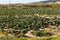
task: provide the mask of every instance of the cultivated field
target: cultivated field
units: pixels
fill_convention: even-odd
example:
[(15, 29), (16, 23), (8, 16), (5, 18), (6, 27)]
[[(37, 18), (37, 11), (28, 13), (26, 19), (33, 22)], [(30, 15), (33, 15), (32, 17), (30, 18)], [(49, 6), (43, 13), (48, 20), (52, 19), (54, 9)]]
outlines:
[(17, 5), (0, 5), (0, 40), (60, 40), (60, 4), (44, 4), (46, 5), (42, 4), (36, 5), (38, 4), (34, 5), (33, 4), (31, 5), (32, 4), (27, 5), (21, 4), (22, 5), (15, 4)]

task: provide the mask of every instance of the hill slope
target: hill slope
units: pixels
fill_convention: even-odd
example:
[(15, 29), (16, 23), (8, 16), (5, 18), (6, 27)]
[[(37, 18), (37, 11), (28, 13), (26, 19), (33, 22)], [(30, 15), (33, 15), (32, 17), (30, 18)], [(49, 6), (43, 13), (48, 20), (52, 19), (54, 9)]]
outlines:
[(59, 3), (60, 1), (60, 0), (48, 0), (46, 1), (45, 1), (33, 2), (30, 4), (35, 4), (46, 3)]

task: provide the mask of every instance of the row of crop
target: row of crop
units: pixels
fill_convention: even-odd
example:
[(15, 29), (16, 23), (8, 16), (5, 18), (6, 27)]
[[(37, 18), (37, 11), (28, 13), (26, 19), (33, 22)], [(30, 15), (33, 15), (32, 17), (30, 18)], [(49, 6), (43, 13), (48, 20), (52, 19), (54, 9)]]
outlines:
[[(39, 31), (40, 28), (44, 28), (48, 27), (48, 28), (52, 26), (53, 26), (57, 27), (60, 31), (60, 18), (55, 17), (53, 18), (48, 18), (36, 16), (30, 16), (26, 15), (28, 16), (23, 15), (22, 17), (22, 15), (18, 16), (18, 18), (14, 16), (9, 15), (11, 16), (7, 17), (1, 17), (0, 22), (0, 30), (1, 28), (4, 33), (6, 29), (10, 29), (10, 28), (12, 29), (7, 31), (8, 33), (12, 33), (19, 36), (24, 36), (24, 33), (28, 33), (26, 32), (30, 30), (35, 30)], [(4, 29), (5, 29), (5, 30), (4, 31)], [(12, 31), (11, 32), (11, 30), (12, 30)], [(21, 35), (18, 35), (19, 34)]]
[(31, 29), (36, 27), (39, 28), (37, 27), (42, 27), (52, 25), (60, 25), (60, 18), (55, 17), (53, 18), (47, 18), (36, 16), (28, 16), (30, 17), (26, 16), (18, 16), (18, 18), (14, 16), (10, 16), (8, 17), (0, 17), (0, 25), (5, 25), (3, 24), (8, 25), (10, 25), (10, 27), (19, 26), (24, 28), (33, 27)]
[(46, 8), (48, 7), (44, 8), (46, 7), (39, 7), (37, 8), (0, 8), (0, 15), (4, 15), (15, 14), (19, 14), (17, 15), (24, 14), (46, 14), (51, 15), (49, 14), (53, 15), (56, 14), (54, 15), (59, 14), (60, 14), (60, 8), (52, 8), (54, 7), (50, 8), (52, 7)]

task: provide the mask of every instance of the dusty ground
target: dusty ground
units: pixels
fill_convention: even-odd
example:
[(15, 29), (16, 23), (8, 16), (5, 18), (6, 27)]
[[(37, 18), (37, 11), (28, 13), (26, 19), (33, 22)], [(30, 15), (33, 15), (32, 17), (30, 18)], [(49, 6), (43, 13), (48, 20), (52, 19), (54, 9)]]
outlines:
[[(59, 35), (60, 37), (60, 29), (59, 31), (56, 29), (52, 29), (51, 32), (53, 34), (52, 37), (57, 37)], [(31, 32), (34, 30), (31, 30), (29, 31), (24, 35), (31, 38), (39, 38), (41, 37), (34, 36)], [(43, 36), (40, 38), (46, 38), (46, 36)], [(47, 29), (47, 28), (46, 27), (46, 29)]]
[[(60, 35), (60, 30), (48, 28), (43, 29), (46, 30), (46, 29), (51, 30), (52, 35), (53, 33), (52, 37), (56, 37), (56, 36)], [(32, 38), (39, 38), (41, 37), (37, 36), (35, 36), (30, 32), (33, 32), (33, 30), (28, 31), (25, 35), (25, 36)], [(0, 32), (0, 38), (3, 37), (7, 36), (3, 33), (1, 32)], [(14, 37), (14, 35), (10, 34), (7, 35), (10, 37)], [(46, 36), (42, 36), (41, 38), (45, 38), (46, 38)]]

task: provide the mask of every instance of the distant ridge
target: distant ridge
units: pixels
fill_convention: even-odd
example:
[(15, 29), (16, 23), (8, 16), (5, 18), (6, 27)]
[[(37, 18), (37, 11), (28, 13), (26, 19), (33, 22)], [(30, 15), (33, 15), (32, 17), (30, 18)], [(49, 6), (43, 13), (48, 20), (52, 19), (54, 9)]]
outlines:
[(60, 3), (60, 0), (47, 0), (45, 1), (33, 2), (29, 4), (35, 4), (46, 3)]

